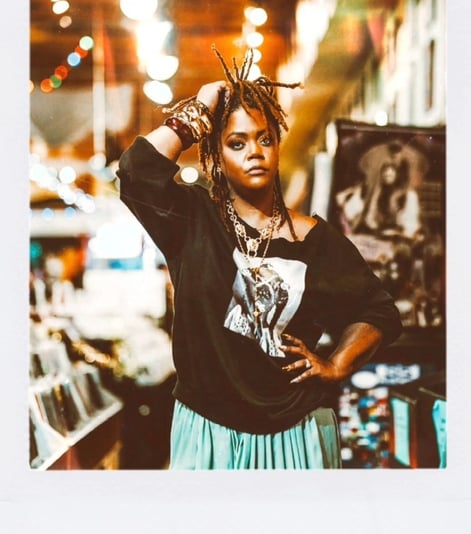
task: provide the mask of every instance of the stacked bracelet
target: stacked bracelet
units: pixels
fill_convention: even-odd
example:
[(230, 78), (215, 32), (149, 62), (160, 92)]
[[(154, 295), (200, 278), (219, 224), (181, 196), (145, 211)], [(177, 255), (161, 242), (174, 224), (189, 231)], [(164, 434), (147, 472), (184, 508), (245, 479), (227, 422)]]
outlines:
[(183, 122), (176, 116), (171, 116), (164, 121), (164, 125), (165, 125), (173, 130), (181, 140), (183, 150), (187, 149), (195, 142), (193, 134), (188, 125)]
[(184, 150), (188, 148), (194, 143), (200, 142), (204, 137), (212, 132), (213, 127), (211, 113), (205, 104), (195, 99), (179, 104), (171, 109), (174, 114), (163, 123), (172, 129), (179, 137), (182, 142)]

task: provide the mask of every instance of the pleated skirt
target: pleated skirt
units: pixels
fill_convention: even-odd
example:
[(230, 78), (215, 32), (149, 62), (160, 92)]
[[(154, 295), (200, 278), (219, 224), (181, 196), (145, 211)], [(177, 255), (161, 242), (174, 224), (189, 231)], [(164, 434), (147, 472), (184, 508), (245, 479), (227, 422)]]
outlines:
[(253, 434), (234, 430), (210, 421), (195, 412), (177, 400), (175, 404), (171, 432), (170, 469), (184, 469), (188, 470), (211, 469), (328, 469), (341, 468), (340, 450), (338, 428), (334, 411), (329, 408), (318, 408), (307, 415), (297, 424), (286, 430), (271, 434)]

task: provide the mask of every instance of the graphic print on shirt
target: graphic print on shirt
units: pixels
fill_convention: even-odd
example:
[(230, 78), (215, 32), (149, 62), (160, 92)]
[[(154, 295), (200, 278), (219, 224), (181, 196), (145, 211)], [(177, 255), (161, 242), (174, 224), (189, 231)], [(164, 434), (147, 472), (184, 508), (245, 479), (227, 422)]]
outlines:
[(234, 249), (233, 258), (238, 268), (232, 287), (233, 295), (226, 312), (224, 326), (230, 330), (257, 341), (264, 352), (273, 357), (285, 357), (284, 353), (278, 348), (282, 344), (281, 335), (298, 308), (305, 288), (305, 275), (307, 267), (304, 262), (276, 257), (266, 258), (258, 269), (260, 258), (249, 258), (250, 264), (238, 249)]

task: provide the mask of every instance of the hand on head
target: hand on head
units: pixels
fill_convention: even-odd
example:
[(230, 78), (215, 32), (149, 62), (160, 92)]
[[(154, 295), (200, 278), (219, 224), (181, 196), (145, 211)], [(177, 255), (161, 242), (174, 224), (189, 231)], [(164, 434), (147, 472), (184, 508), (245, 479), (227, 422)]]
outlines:
[(197, 96), (197, 100), (198, 100), (207, 106), (211, 113), (214, 113), (218, 104), (219, 100), (222, 95), (228, 95), (230, 90), (229, 83), (223, 80), (218, 80), (220, 81), (211, 82), (203, 85), (198, 92)]

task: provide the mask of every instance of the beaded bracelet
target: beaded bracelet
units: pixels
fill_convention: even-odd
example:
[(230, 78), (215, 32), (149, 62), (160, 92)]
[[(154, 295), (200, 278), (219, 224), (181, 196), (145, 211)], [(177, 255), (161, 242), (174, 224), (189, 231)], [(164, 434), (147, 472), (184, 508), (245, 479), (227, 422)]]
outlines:
[(171, 116), (164, 121), (164, 125), (168, 127), (174, 131), (180, 139), (182, 143), (182, 149), (185, 150), (189, 148), (195, 141), (192, 131), (188, 125), (176, 116)]

